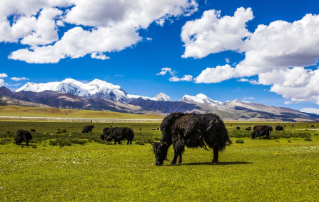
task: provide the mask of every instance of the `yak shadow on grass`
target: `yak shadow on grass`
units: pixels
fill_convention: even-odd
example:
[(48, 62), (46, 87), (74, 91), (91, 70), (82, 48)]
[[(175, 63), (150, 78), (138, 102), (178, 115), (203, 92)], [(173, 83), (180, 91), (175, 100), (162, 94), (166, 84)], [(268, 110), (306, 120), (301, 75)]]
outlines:
[[(254, 162), (218, 162), (217, 164), (213, 165), (212, 162), (200, 162), (198, 163), (185, 163), (173, 165), (174, 166), (181, 166), (196, 165), (210, 165), (214, 166), (223, 165), (234, 165), (243, 164), (243, 165), (247, 164), (251, 164)], [(167, 166), (173, 166), (171, 165), (164, 165)]]

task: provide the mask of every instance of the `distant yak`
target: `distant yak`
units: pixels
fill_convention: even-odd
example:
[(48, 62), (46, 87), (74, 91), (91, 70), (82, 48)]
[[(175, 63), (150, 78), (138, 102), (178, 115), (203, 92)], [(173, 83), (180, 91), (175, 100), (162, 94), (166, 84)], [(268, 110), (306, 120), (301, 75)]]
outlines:
[(31, 129), (31, 132), (36, 132), (35, 129)]
[(247, 130), (251, 131), (251, 127), (250, 126), (245, 129), (246, 130)]
[(88, 133), (93, 131), (91, 130), (95, 127), (92, 125), (87, 125), (89, 126), (85, 126), (83, 129), (82, 133)]
[(19, 145), (24, 141), (25, 141), (27, 146), (28, 146), (28, 143), (31, 139), (32, 141), (32, 136), (30, 132), (25, 130), (18, 130), (16, 136), (15, 141), (17, 145)]
[(277, 126), (276, 125), (275, 130), (283, 130), (285, 129), (281, 126)]
[(256, 125), (258, 126), (254, 126), (253, 131), (251, 134), (252, 139), (257, 139), (255, 138), (260, 137), (266, 135), (266, 138), (269, 139), (271, 138), (269, 136), (271, 131), (273, 131), (273, 128), (271, 126), (267, 125)]
[(128, 139), (127, 144), (132, 144), (132, 141), (134, 137), (134, 133), (132, 129), (127, 127), (116, 127), (112, 128), (104, 128), (103, 130), (103, 134), (101, 135), (101, 139), (104, 140), (110, 141), (114, 140), (114, 144), (118, 143), (121, 144), (121, 141), (125, 139)]

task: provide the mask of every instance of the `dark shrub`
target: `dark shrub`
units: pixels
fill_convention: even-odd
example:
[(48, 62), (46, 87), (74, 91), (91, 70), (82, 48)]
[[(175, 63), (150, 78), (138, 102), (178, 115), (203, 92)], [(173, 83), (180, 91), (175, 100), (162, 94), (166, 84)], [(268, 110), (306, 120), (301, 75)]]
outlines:
[(242, 139), (238, 139), (234, 142), (239, 143), (244, 143), (244, 140)]

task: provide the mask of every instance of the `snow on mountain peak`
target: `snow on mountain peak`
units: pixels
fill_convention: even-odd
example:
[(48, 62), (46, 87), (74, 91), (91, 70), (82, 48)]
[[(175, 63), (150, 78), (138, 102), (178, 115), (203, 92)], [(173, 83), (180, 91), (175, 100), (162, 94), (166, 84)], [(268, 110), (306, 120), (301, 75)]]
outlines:
[(102, 80), (96, 79), (88, 83), (84, 83), (80, 81), (75, 80), (71, 78), (68, 78), (60, 82), (38, 83), (39, 84), (28, 82), (20, 88), (16, 90), (16, 92), (23, 91), (27, 91), (40, 92), (48, 90), (68, 93), (79, 96), (85, 97), (106, 99), (120, 102), (127, 103), (134, 99), (141, 98), (145, 100), (164, 101), (171, 101), (170, 97), (162, 93), (158, 94), (156, 97), (152, 98), (144, 96), (134, 95), (130, 95), (125, 92), (119, 85), (115, 85)]
[(167, 95), (163, 93), (159, 93), (159, 94), (155, 96), (155, 100), (160, 101), (172, 101), (170, 97)]
[(215, 105), (219, 105), (223, 104), (222, 102), (213, 100), (205, 95), (203, 94), (197, 94), (196, 96), (184, 95), (180, 101), (186, 102), (197, 103), (205, 103)]

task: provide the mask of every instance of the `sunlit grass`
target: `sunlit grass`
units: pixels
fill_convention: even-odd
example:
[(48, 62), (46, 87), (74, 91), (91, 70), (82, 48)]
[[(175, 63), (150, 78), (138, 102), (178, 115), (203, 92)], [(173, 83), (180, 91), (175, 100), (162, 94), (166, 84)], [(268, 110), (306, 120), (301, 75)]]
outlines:
[[(18, 146), (11, 143), (0, 146), (0, 201), (143, 201), (287, 201), (316, 201), (319, 189), (319, 136), (311, 132), (311, 141), (306, 141), (302, 138), (282, 138), (266, 140), (262, 139), (252, 140), (248, 138), (232, 138), (233, 144), (220, 153), (218, 165), (211, 165), (212, 151), (206, 151), (202, 149), (185, 149), (182, 165), (170, 166), (170, 161), (165, 161), (163, 166), (159, 167), (155, 166), (155, 158), (150, 144), (138, 145), (110, 145), (89, 141), (82, 145), (76, 144), (62, 147), (49, 145), (50, 139), (45, 140), (40, 143), (30, 143), (30, 146)], [(61, 136), (69, 137), (69, 133), (75, 134), (81, 130), (84, 123), (42, 123), (37, 123), (15, 122), (0, 122), (1, 134), (4, 135), (5, 131), (14, 131), (18, 128), (34, 127), (39, 133), (47, 132), (47, 136), (55, 135), (58, 127), (67, 129), (67, 133), (60, 133)], [(153, 130), (160, 124), (134, 123), (128, 125), (134, 129), (137, 140), (158, 137), (159, 131)], [(106, 124), (95, 124), (93, 136), (97, 136)], [(168, 159), (172, 161), (173, 155), (172, 146), (168, 154)], [(245, 143), (234, 143), (239, 139), (243, 139)]]

